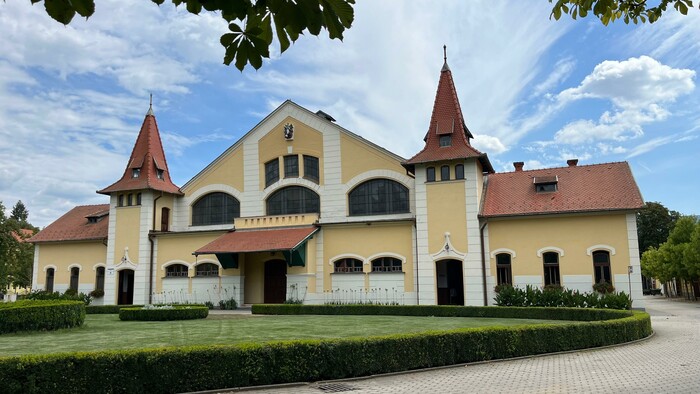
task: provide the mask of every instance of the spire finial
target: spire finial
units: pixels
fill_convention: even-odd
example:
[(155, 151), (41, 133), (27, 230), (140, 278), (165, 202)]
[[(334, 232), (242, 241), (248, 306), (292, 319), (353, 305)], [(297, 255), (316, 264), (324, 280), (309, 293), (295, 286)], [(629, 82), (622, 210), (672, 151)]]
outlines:
[(150, 96), (149, 105), (149, 109), (146, 115), (148, 116), (149, 115), (154, 116), (153, 108), (152, 107), (153, 99), (153, 95), (151, 92)]
[(449, 67), (447, 63), (446, 46), (447, 45), (443, 45), (444, 58), (444, 62), (441, 72), (450, 71)]

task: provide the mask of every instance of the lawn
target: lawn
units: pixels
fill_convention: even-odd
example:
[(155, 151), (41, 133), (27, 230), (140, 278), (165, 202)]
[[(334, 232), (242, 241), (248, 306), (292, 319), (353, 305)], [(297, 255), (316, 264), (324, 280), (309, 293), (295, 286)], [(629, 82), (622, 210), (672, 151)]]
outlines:
[(148, 322), (120, 321), (117, 315), (87, 315), (83, 327), (49, 332), (32, 332), (0, 335), (0, 356), (10, 356), (80, 351), (93, 351), (113, 349), (136, 349), (169, 346), (229, 344), (295, 339), (312, 339), (374, 336), (401, 333), (413, 333), (433, 330), (551, 323), (555, 324), (570, 323), (565, 321), (522, 319), (422, 317), (400, 316), (267, 316), (245, 315), (210, 315), (207, 319), (169, 322)]

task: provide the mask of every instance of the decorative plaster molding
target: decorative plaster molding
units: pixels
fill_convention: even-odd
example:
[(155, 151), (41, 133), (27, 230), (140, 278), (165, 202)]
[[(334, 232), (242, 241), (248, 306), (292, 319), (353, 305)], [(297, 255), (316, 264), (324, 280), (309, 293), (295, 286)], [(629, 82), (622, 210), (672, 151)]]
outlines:
[(597, 244), (599, 245), (594, 245), (586, 249), (587, 256), (591, 256), (593, 251), (602, 250), (609, 251), (611, 255), (615, 255), (617, 250), (613, 247), (609, 245), (601, 244)]
[(564, 256), (564, 250), (560, 248), (552, 246), (548, 246), (537, 250), (536, 255), (537, 253), (537, 257), (542, 257), (543, 253), (548, 252), (555, 252), (559, 254), (561, 258), (562, 257)]
[(77, 263), (72, 263), (74, 264), (70, 264), (67, 268), (67, 272), (68, 271), (70, 272), (72, 268), (76, 267), (79, 268), (79, 272), (82, 272), (82, 265), (81, 265)]
[(431, 255), (434, 261), (450, 258), (453, 258), (459, 260), (464, 260), (466, 253), (462, 253), (457, 250), (452, 246), (450, 238), (450, 232), (445, 232), (444, 236), (445, 240), (444, 244), (440, 251), (436, 253)]
[(490, 254), (491, 258), (495, 258), (497, 254), (505, 253), (510, 254), (512, 259), (515, 259), (516, 257), (516, 252), (510, 249), (506, 248), (500, 248), (493, 250)]

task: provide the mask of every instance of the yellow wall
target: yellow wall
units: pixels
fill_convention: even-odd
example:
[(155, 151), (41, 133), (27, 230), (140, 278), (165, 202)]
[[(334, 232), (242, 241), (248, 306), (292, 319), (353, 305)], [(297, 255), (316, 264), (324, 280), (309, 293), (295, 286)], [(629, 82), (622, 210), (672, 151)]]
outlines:
[(384, 169), (395, 171), (402, 174), (406, 174), (406, 170), (400, 165), (400, 161), (395, 158), (352, 137), (342, 133), (340, 134), (342, 166), (342, 182), (346, 183), (356, 176), (368, 171)]
[(195, 181), (182, 190), (188, 197), (192, 193), (205, 186), (212, 184), (221, 184), (228, 185), (240, 191), (244, 191), (243, 160), (243, 152), (242, 145), (240, 145), (226, 156), (221, 158), (221, 160), (210, 168)]
[[(449, 231), (452, 246), (462, 253), (467, 252), (466, 206), (465, 188), (465, 184), (463, 180), (456, 181), (444, 181), (430, 182), (426, 183), (429, 241), (428, 239), (429, 251), (431, 254), (439, 252), (443, 248), (445, 241), (444, 233)], [(435, 171), (439, 171), (439, 166)]]
[(136, 264), (139, 260), (139, 250), (140, 216), (141, 206), (134, 206), (132, 207), (120, 207), (116, 208), (116, 219), (114, 260), (112, 264), (119, 264), (124, 254), (125, 247), (128, 247), (128, 252), (130, 260)]
[[(324, 290), (331, 290), (331, 284), (330, 275), (333, 271), (333, 266), (329, 264), (331, 258), (344, 254), (351, 254), (360, 256), (366, 259), (379, 253), (393, 253), (403, 256), (406, 260), (403, 266), (405, 282), (405, 291), (413, 291), (414, 265), (413, 266), (412, 233), (413, 224), (409, 222), (397, 222), (395, 223), (381, 223), (334, 226), (327, 226), (323, 228), (324, 254), (322, 258), (324, 274)], [(371, 272), (371, 265), (364, 265), (365, 272)], [(365, 285), (369, 282), (366, 278)]]
[[(181, 260), (191, 264), (195, 264), (195, 256), (191, 254), (196, 250), (209, 243), (225, 233), (221, 231), (219, 232), (208, 232), (200, 234), (171, 234), (158, 236), (157, 240), (157, 260), (154, 268), (156, 269), (156, 282), (154, 286), (157, 292), (162, 291), (162, 278), (165, 277), (165, 270), (161, 267), (166, 263), (175, 260)], [(223, 275), (240, 275), (240, 269), (227, 269), (222, 272)], [(199, 255), (196, 260), (211, 259), (218, 262), (215, 255)], [(189, 275), (193, 275), (192, 271)]]
[(54, 281), (54, 287), (59, 284), (69, 284), (70, 274), (68, 267), (72, 264), (80, 264), (82, 268), (79, 278), (79, 283), (84, 284), (95, 284), (95, 271), (93, 271), (93, 266), (98, 263), (105, 264), (107, 247), (100, 241), (91, 241), (87, 242), (73, 242), (45, 243), (39, 244), (39, 271), (37, 275), (38, 287), (44, 288), (46, 275), (45, 268), (48, 265), (56, 265)]
[[(500, 248), (507, 248), (516, 252), (516, 258), (512, 260), (512, 275), (543, 275), (542, 257), (537, 256), (537, 250), (549, 246), (553, 246), (564, 250), (564, 256), (560, 256), (560, 275), (593, 275), (592, 256), (588, 256), (586, 252), (587, 248), (601, 244), (610, 245), (616, 249), (616, 254), (611, 256), (611, 274), (626, 274), (630, 260), (628, 248), (626, 214), (612, 214), (608, 215), (585, 216), (543, 217), (522, 219), (490, 220), (488, 227), (490, 251)], [(496, 267), (495, 258), (490, 258), (491, 271), (494, 276)]]
[[(323, 137), (320, 132), (290, 117), (288, 117), (272, 129), (273, 130), (260, 139), (258, 146), (259, 151), (260, 185), (261, 190), (265, 188), (265, 163), (273, 159), (279, 158), (280, 172), (279, 170), (280, 178), (284, 178), (283, 163), (282, 157), (289, 155), (299, 155), (299, 177), (303, 177), (304, 173), (303, 158), (301, 155), (310, 155), (319, 158), (319, 181), (322, 186), (324, 181), (323, 168)], [(283, 128), (286, 123), (292, 123), (294, 126), (294, 139), (290, 141), (285, 140), (283, 136)], [(289, 148), (293, 150), (289, 154)]]

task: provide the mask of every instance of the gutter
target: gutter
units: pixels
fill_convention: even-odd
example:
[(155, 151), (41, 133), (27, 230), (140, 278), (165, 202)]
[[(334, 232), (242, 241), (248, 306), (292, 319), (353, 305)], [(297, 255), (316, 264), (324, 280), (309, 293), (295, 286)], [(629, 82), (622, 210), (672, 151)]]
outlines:
[(483, 293), (483, 298), (484, 306), (488, 306), (487, 286), (486, 279), (486, 266), (485, 255), (484, 234), (484, 230), (488, 222), (484, 221), (484, 223), (480, 227), (480, 237), (481, 259), (482, 280), (483, 290), (482, 288)]

